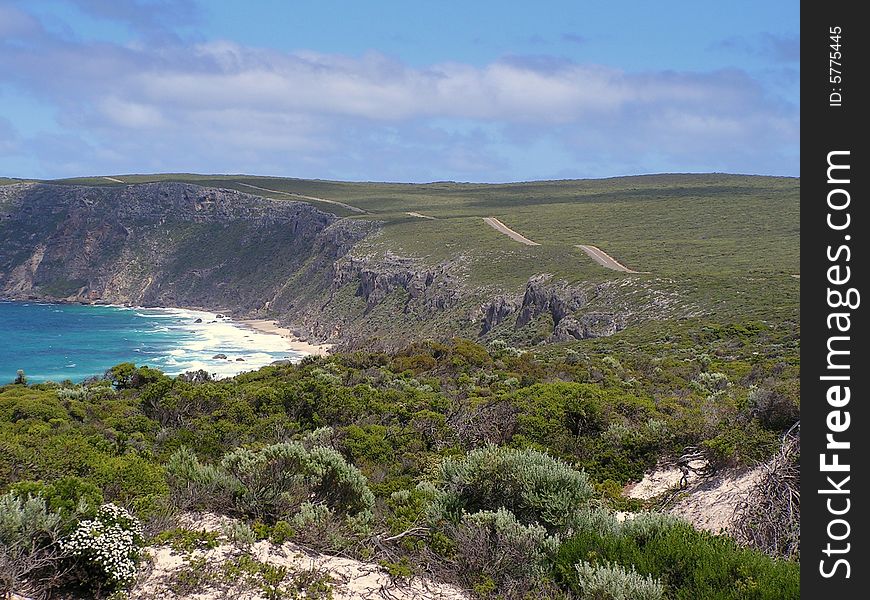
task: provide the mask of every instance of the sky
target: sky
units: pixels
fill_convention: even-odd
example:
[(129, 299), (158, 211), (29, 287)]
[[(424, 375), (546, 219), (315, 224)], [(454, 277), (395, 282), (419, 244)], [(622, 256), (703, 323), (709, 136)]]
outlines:
[(368, 0), (0, 0), (0, 176), (47, 179), (75, 176), (167, 172), (234, 173), (361, 181), (464, 181), (493, 182), (601, 177), (664, 172), (715, 172), (799, 176), (799, 0), (668, 1), (574, 0)]

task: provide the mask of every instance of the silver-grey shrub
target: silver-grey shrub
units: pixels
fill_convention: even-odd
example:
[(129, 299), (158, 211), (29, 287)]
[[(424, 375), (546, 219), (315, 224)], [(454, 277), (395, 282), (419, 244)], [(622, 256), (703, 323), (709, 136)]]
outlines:
[(202, 508), (223, 512), (231, 509), (236, 495), (241, 489), (239, 481), (219, 467), (200, 463), (194, 452), (186, 447), (182, 447), (172, 454), (167, 464), (167, 474), (175, 502), (183, 509)]
[(236, 513), (269, 521), (292, 518), (305, 502), (323, 504), (336, 514), (350, 517), (357, 521), (367, 521), (374, 505), (374, 497), (364, 476), (355, 466), (351, 465), (334, 449), (318, 446), (308, 449), (297, 441), (267, 446), (257, 451), (240, 448), (226, 453), (218, 466), (202, 465), (189, 450), (181, 449), (172, 456), (167, 466), (173, 491), (184, 499), (196, 498), (201, 507), (222, 510), (229, 509)]
[(448, 525), (448, 532), (455, 543), (456, 554), (455, 559), (462, 583), (470, 587), (487, 580), (503, 593), (520, 594), (531, 590), (539, 582), (558, 547), (558, 540), (550, 536), (544, 527), (537, 525), (525, 525), (519, 522), (512, 513), (504, 509), (485, 511), (463, 515), (459, 524)]
[(619, 565), (606, 563), (594, 565), (581, 560), (575, 567), (580, 595), (580, 600), (662, 600), (664, 596), (664, 586), (657, 580), (651, 577), (642, 575), (633, 569), (627, 569)]
[(482, 511), (496, 511), (501, 508), (507, 509), (523, 524), (539, 524), (550, 532), (559, 531), (570, 523), (573, 515), (587, 506), (595, 492), (585, 473), (574, 469), (566, 463), (541, 452), (530, 449), (516, 449), (492, 446), (475, 449), (462, 458), (448, 458), (442, 461), (438, 474), (438, 492), (432, 506), (432, 516), (458, 522), (464, 513), (471, 514)]
[(43, 498), (36, 496), (18, 497), (14, 492), (0, 496), (0, 596), (16, 591), (21, 592), (43, 593), (58, 583), (62, 575), (60, 571), (65, 555), (57, 543), (63, 532), (63, 518), (48, 508)]

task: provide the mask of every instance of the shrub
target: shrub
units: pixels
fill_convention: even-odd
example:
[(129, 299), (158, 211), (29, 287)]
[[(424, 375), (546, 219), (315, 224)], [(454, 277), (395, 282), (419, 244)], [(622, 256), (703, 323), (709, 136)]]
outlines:
[(512, 513), (504, 509), (463, 515), (460, 523), (449, 527), (448, 532), (455, 542), (455, 560), (461, 581), (468, 587), (479, 586), (483, 583), (491, 583), (501, 594), (521, 595), (532, 590), (545, 573), (545, 560), (551, 557), (558, 545), (557, 540), (549, 536), (543, 526), (521, 524)]
[(595, 493), (585, 474), (546, 454), (530, 449), (521, 450), (491, 446), (472, 451), (466, 456), (458, 459), (448, 458), (441, 463), (439, 475), (441, 487), (433, 505), (434, 516), (458, 522), (463, 514), (497, 510), (503, 508), (512, 512), (521, 524), (541, 524), (550, 532), (557, 531), (570, 521), (571, 515), (585, 506)]
[(98, 589), (106, 585), (113, 588), (120, 587), (132, 581), (135, 576), (140, 547), (145, 543), (140, 523), (128, 511), (113, 504), (104, 504), (98, 511), (96, 518), (82, 521), (71, 535), (61, 541), (61, 548), (71, 556), (80, 558), (84, 570), (80, 579)]
[(319, 504), (330, 511), (362, 522), (371, 517), (374, 497), (363, 474), (333, 449), (317, 446), (309, 450), (296, 441), (267, 446), (258, 451), (240, 448), (225, 454), (219, 466), (202, 465), (190, 450), (182, 448), (170, 458), (167, 469), (174, 492), (184, 501), (192, 502), (202, 507), (219, 510), (231, 509), (237, 513), (273, 523), (279, 519), (293, 517), (306, 501)]
[(221, 531), (225, 538), (234, 545), (240, 548), (244, 548), (249, 546), (255, 542), (257, 537), (255, 531), (246, 523), (236, 521), (232, 521), (223, 525)]
[(587, 562), (581, 562), (574, 566), (577, 573), (577, 586), (581, 600), (661, 600), (664, 596), (664, 588), (658, 580), (640, 575), (632, 568), (627, 569), (617, 565), (604, 564), (594, 565)]
[(756, 417), (765, 428), (776, 431), (787, 429), (800, 419), (800, 408), (797, 403), (781, 391), (777, 389), (761, 388), (754, 387), (749, 391), (748, 402), (748, 408), (752, 416)]
[(197, 550), (208, 550), (213, 549), (219, 546), (218, 536), (218, 532), (210, 532), (193, 530), (184, 528), (173, 528), (162, 531), (151, 539), (151, 544), (156, 545), (161, 545), (168, 544), (174, 552), (189, 554)]
[(740, 548), (732, 539), (696, 530), (689, 524), (672, 517), (649, 515), (615, 525), (611, 531), (592, 528), (576, 529), (571, 537), (561, 544), (555, 563), (557, 576), (575, 593), (582, 593), (580, 574), (575, 566), (584, 562), (596, 566), (633, 568), (637, 573), (660, 581), (670, 598), (677, 600), (780, 600), (799, 597), (799, 564), (774, 560), (756, 551)]
[(234, 496), (240, 483), (229, 474), (218, 467), (200, 463), (195, 454), (188, 447), (181, 447), (172, 454), (166, 466), (168, 480), (174, 500), (183, 508), (205, 508), (220, 511), (231, 509)]
[(38, 496), (43, 499), (47, 507), (61, 517), (64, 526), (68, 526), (78, 519), (95, 516), (99, 507), (103, 502), (103, 497), (99, 488), (93, 484), (74, 476), (68, 476), (51, 483), (45, 483), (41, 481), (26, 481), (18, 482), (10, 486), (10, 492), (19, 498), (24, 499), (28, 496)]
[[(13, 491), (0, 497), (0, 592), (23, 591), (43, 592), (59, 584), (62, 563), (64, 556), (57, 543), (63, 532), (63, 520), (59, 514), (50, 510), (42, 497), (29, 495), (21, 496)], [(29, 583), (29, 589), (21, 589), (25, 582)]]

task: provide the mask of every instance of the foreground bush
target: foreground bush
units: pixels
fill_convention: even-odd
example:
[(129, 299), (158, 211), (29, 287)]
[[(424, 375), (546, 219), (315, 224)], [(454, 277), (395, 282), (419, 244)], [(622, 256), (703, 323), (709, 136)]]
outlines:
[(15, 493), (8, 493), (0, 497), (0, 591), (4, 596), (12, 591), (39, 592), (58, 586), (62, 578), (62, 562), (65, 555), (57, 544), (63, 533), (63, 520), (59, 514), (50, 510), (42, 497), (27, 495), (20, 497)]
[(317, 446), (309, 450), (296, 441), (267, 446), (260, 450), (237, 449), (225, 454), (219, 465), (202, 465), (190, 450), (183, 448), (174, 453), (166, 466), (175, 497), (184, 505), (215, 510), (229, 510), (238, 514), (273, 523), (281, 519), (312, 521), (311, 511), (326, 510), (332, 513), (348, 517), (357, 522), (365, 522), (371, 518), (374, 497), (363, 474), (333, 449)]
[[(139, 522), (125, 510), (112, 504), (107, 504), (94, 511), (96, 518), (77, 520), (91, 511), (84, 499), (68, 510), (63, 502), (58, 509), (52, 510), (47, 500), (39, 495), (23, 494), (19, 488), (0, 497), (0, 592), (7, 594), (13, 591), (41, 597), (49, 594), (56, 588), (76, 589), (99, 596), (102, 591), (118, 589), (134, 579), (140, 550), (144, 540)], [(55, 499), (73, 496), (68, 483), (57, 488), (45, 486), (48, 491), (56, 490)], [(41, 484), (29, 482), (33, 485), (20, 487), (33, 487)], [(84, 492), (91, 491), (85, 485)]]
[(81, 573), (78, 579), (98, 590), (104, 587), (117, 588), (129, 583), (134, 579), (139, 556), (139, 549), (145, 544), (141, 524), (126, 510), (111, 504), (101, 506), (95, 518), (81, 521), (71, 535), (61, 541), (60, 545), (65, 554), (79, 559)]
[(585, 473), (575, 470), (567, 464), (544, 453), (529, 449), (520, 450), (493, 446), (473, 450), (465, 457), (444, 459), (439, 469), (440, 488), (433, 506), (434, 516), (458, 522), (465, 513), (472, 514), (482, 511), (494, 511), (505, 509), (511, 512), (519, 522), (527, 525), (538, 524), (551, 533), (560, 530), (571, 521), (573, 514), (585, 507), (595, 492)]
[(463, 516), (460, 524), (448, 527), (448, 531), (455, 544), (455, 559), (463, 586), (475, 589), (484, 596), (488, 590), (498, 590), (501, 597), (521, 597), (530, 592), (541, 582), (558, 544), (553, 537), (548, 536), (545, 528), (537, 525), (522, 525), (508, 510), (500, 509), (494, 512), (485, 511)]
[[(612, 569), (618, 566), (626, 570), (633, 569), (641, 576), (658, 580), (664, 587), (666, 597), (678, 600), (780, 600), (799, 597), (799, 564), (774, 560), (756, 551), (741, 548), (731, 539), (696, 530), (689, 524), (670, 517), (652, 515), (627, 522), (609, 531), (592, 528), (579, 530), (560, 547), (556, 561), (556, 571), (562, 582), (581, 597), (592, 576), (590, 569), (604, 567)], [(615, 574), (602, 571), (595, 579), (619, 579)]]
[(632, 568), (627, 569), (617, 565), (611, 565), (607, 563), (596, 565), (585, 562), (581, 562), (575, 565), (576, 575), (576, 586), (579, 592), (581, 600), (661, 600), (664, 596), (664, 589), (660, 582), (650, 577), (646, 577), (639, 574)]

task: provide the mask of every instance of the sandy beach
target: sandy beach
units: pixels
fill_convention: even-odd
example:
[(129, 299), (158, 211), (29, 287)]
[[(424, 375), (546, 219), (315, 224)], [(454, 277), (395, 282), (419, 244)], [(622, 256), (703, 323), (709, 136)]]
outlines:
[(278, 334), (288, 339), (290, 349), (318, 356), (324, 356), (329, 353), (333, 345), (331, 344), (321, 344), (317, 345), (302, 341), (289, 329), (279, 325), (277, 321), (264, 319), (248, 319), (236, 321), (238, 324), (263, 333)]

